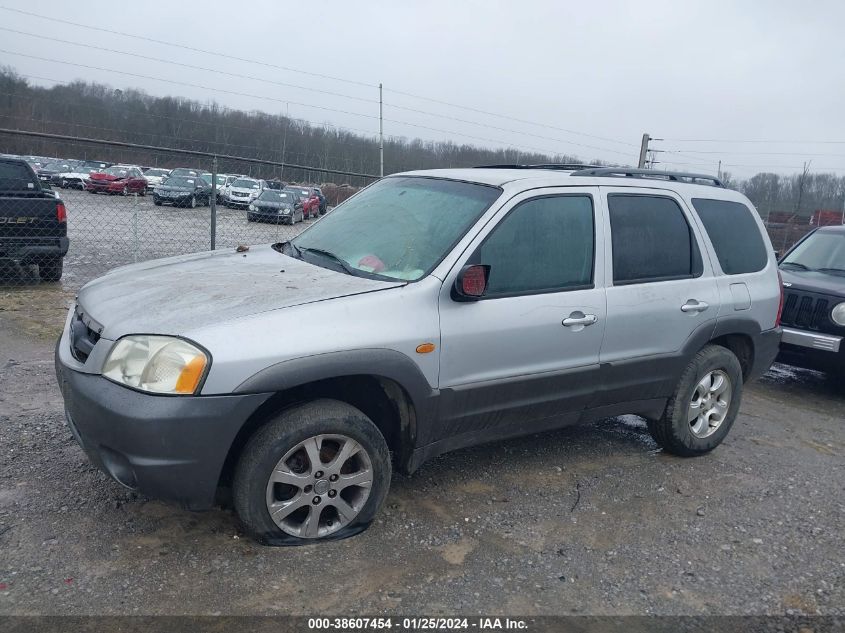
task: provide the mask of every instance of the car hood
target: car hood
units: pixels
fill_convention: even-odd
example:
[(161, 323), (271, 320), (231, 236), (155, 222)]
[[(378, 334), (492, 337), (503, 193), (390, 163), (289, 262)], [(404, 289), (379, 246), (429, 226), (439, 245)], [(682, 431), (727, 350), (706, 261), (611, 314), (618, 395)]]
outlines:
[(817, 271), (805, 271), (780, 268), (780, 270), (784, 283), (787, 288), (800, 289), (820, 293), (845, 297), (845, 276), (835, 275)]
[(231, 187), (228, 189), (232, 192), (252, 194), (258, 194), (261, 192), (257, 189), (247, 188), (235, 187)]
[(166, 191), (184, 193), (190, 193), (195, 190), (185, 187), (172, 185), (160, 185), (156, 187), (158, 191)]
[(190, 332), (205, 326), (273, 310), (401, 286), (405, 282), (389, 282), (356, 277), (317, 266), (279, 253), (267, 245), (250, 247), (248, 251), (239, 253), (232, 249), (172, 257), (119, 268), (85, 285), (78, 294), (78, 303), (81, 311), (103, 326), (101, 337), (112, 340), (133, 333), (151, 333), (189, 336)]
[(129, 177), (121, 177), (110, 174), (102, 173), (90, 173), (90, 179), (96, 181), (106, 181), (111, 182), (119, 180), (124, 180)]
[(254, 206), (258, 208), (279, 209), (292, 209), (293, 205), (289, 203), (259, 200), (255, 200), (253, 203)]

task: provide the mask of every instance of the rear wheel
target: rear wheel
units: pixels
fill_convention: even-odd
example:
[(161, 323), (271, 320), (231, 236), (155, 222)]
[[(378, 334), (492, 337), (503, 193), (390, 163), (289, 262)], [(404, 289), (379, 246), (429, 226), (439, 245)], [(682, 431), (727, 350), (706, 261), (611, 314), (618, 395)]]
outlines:
[(369, 526), (387, 494), (391, 475), (391, 466), (388, 448), (380, 431), (361, 411), (347, 404), (332, 400), (317, 400), (285, 411), (257, 431), (247, 443), (236, 468), (233, 489), (234, 504), (240, 518), (252, 536), (265, 544), (278, 545), (304, 544), (317, 539), (339, 539), (355, 535)]
[(154, 205), (157, 206), (162, 206), (162, 201), (154, 198)]
[(707, 453), (720, 444), (728, 433), (739, 411), (743, 386), (742, 370), (738, 359), (729, 349), (716, 345), (707, 345), (695, 356), (684, 371), (661, 419), (648, 421), (649, 431), (656, 442), (668, 452), (682, 456), (693, 456)]
[(42, 281), (53, 282), (58, 281), (61, 279), (63, 272), (63, 257), (51, 257), (42, 259), (38, 264), (38, 268), (39, 276)]

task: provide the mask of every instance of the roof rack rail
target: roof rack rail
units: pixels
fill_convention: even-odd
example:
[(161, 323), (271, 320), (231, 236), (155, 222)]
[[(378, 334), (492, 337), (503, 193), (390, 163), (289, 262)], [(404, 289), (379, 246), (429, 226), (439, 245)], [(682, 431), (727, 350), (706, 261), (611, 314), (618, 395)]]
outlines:
[(552, 170), (575, 171), (602, 167), (598, 165), (567, 163), (547, 163), (545, 164), (503, 164), (483, 165), (477, 166), (474, 168), (499, 169), (545, 169)]
[(582, 169), (571, 174), (571, 176), (616, 177), (625, 178), (623, 177), (654, 179), (697, 184), (703, 184), (722, 188), (726, 186), (715, 176), (693, 173), (631, 168), (602, 167), (596, 168)]

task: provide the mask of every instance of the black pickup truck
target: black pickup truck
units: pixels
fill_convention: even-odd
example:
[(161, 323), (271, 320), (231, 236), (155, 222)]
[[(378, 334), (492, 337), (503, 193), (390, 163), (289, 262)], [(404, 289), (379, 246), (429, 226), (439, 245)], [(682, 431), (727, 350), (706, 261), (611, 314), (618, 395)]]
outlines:
[(67, 235), (67, 215), (64, 203), (49, 187), (41, 182), (29, 164), (20, 159), (0, 157), (0, 264), (9, 262), (23, 266), (37, 264), (41, 281), (59, 281), (63, 270), (63, 259), (68, 250), (69, 243)]

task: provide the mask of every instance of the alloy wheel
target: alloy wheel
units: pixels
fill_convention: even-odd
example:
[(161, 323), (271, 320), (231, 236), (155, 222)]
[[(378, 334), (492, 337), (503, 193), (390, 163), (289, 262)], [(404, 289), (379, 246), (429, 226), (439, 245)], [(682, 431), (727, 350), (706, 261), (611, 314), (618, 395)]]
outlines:
[(266, 506), (272, 520), (284, 533), (301, 538), (321, 538), (336, 532), (354, 520), (365, 506), (373, 483), (373, 468), (370, 456), (360, 443), (344, 435), (334, 434), (313, 436), (297, 444), (280, 459), (272, 471), (266, 489)]
[(699, 438), (705, 438), (715, 433), (725, 420), (730, 406), (732, 394), (732, 385), (727, 373), (721, 370), (714, 370), (706, 374), (695, 387), (688, 409), (688, 420), (692, 434)]

